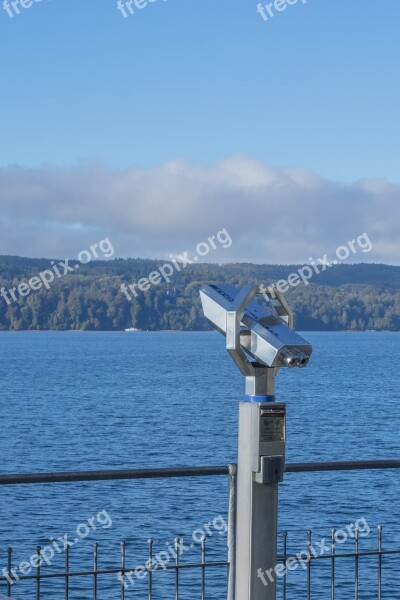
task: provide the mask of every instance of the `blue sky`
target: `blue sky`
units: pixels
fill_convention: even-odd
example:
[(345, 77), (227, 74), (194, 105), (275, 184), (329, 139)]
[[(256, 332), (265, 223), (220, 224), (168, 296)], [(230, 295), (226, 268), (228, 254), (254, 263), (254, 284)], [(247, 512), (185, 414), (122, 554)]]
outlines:
[(117, 167), (156, 165), (175, 158), (208, 162), (242, 153), (277, 167), (303, 167), (337, 180), (350, 181), (366, 177), (384, 177), (399, 181), (400, 132), (399, 103), (400, 96), (399, 37), (400, 3), (396, 0), (381, 3), (363, 0), (311, 0), (291, 6), (265, 23), (256, 11), (257, 2), (250, 0), (158, 0), (126, 19), (116, 10), (116, 0), (43, 0), (12, 19), (2, 10), (0, 16), (0, 34), (3, 46), (2, 73), (2, 103), (0, 163), (39, 166), (47, 162), (70, 166), (83, 159), (103, 159)]
[[(1, 66), (2, 95), (0, 161), (3, 174), (8, 176), (10, 164), (23, 168), (26, 176), (54, 167), (64, 169), (57, 182), (60, 187), (71, 174), (70, 168), (95, 169), (102, 165), (116, 173), (134, 169), (155, 169), (172, 161), (182, 161), (205, 168), (239, 157), (274, 170), (301, 169), (347, 193), (358, 180), (382, 178), (396, 185), (399, 181), (400, 132), (399, 45), (400, 1), (388, 0), (379, 3), (366, 0), (302, 0), (265, 22), (257, 12), (257, 0), (157, 0), (125, 19), (117, 9), (115, 0), (41, 0), (10, 19), (0, 1), (0, 38), (3, 48)], [(42, 248), (31, 249), (34, 255), (57, 249), (42, 243)], [(20, 252), (17, 242), (10, 240), (9, 252)], [(394, 195), (398, 198), (398, 185), (390, 191), (390, 207)], [(0, 199), (12, 203), (10, 188)], [(140, 247), (124, 247), (123, 252), (140, 252)], [(381, 258), (396, 263), (396, 256), (389, 253)], [(153, 248), (143, 248), (143, 254), (151, 254)], [(0, 253), (9, 253), (3, 244)]]

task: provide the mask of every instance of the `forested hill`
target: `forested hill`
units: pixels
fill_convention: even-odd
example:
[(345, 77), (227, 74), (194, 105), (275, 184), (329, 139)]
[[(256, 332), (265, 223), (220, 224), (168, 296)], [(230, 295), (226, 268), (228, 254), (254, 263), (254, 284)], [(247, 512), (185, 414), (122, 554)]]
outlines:
[[(121, 291), (121, 284), (133, 284), (155, 272), (164, 264), (164, 260), (124, 259), (91, 262), (63, 275), (63, 268), (59, 265), (60, 276), (54, 274), (54, 269), (62, 261), (4, 256), (0, 258), (0, 283), (3, 293), (0, 297), (0, 330), (7, 330), (66, 330), (73, 329), (96, 330), (121, 330), (132, 325), (147, 330), (177, 329), (182, 330), (200, 330), (210, 328), (202, 315), (199, 299), (199, 288), (206, 283), (228, 282), (238, 286), (259, 283), (269, 285), (299, 272), (301, 265), (258, 265), (243, 263), (221, 265), (200, 263), (188, 265), (178, 272), (170, 262), (171, 277), (168, 285), (163, 278), (144, 292), (135, 289), (137, 298), (130, 291), (131, 301)], [(400, 267), (374, 264), (341, 265), (326, 268), (323, 272), (313, 275), (306, 286), (302, 281), (287, 291), (285, 295), (295, 313), (297, 328), (301, 330), (400, 330)], [(53, 270), (54, 280), (45, 285), (38, 275)]]

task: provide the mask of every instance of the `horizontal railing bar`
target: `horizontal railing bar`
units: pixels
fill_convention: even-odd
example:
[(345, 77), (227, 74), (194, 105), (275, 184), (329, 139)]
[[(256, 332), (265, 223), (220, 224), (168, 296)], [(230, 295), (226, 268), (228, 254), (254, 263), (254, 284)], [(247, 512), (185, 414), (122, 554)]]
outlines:
[(223, 466), (197, 467), (162, 468), (142, 469), (105, 470), (93, 471), (69, 472), (37, 473), (5, 474), (0, 475), (0, 485), (30, 484), (51, 483), (61, 483), (89, 481), (119, 480), (169, 478), (219, 476), (229, 474), (229, 465)]
[[(141, 469), (107, 470), (72, 472), (4, 474), (0, 475), (0, 485), (32, 484), (49, 483), (61, 483), (89, 481), (147, 479), (216, 476), (227, 475), (231, 472), (229, 464), (224, 466), (163, 468)], [(342, 461), (330, 462), (296, 463), (287, 464), (284, 472), (291, 473), (321, 471), (341, 471), (383, 469), (400, 469), (400, 460), (396, 459), (382, 460)]]
[[(363, 557), (394, 555), (400, 554), (400, 549), (388, 549), (386, 550), (375, 550), (354, 552), (338, 553), (331, 554), (333, 553), (323, 554), (318, 556), (310, 555), (309, 556), (310, 561), (325, 559), (329, 559)], [(286, 563), (290, 557), (296, 557), (296, 554), (292, 554), (288, 553), (286, 560), (283, 556), (277, 558), (278, 562)], [(307, 557), (303, 557), (307, 560)]]
[[(18, 580), (37, 580), (71, 577), (102, 575), (108, 575), (121, 573), (125, 575), (135, 570), (135, 566), (131, 569), (128, 567), (123, 568), (118, 568), (80, 571), (64, 571), (49, 573), (42, 573), (39, 575), (20, 575)], [(317, 556), (310, 555), (311, 561), (323, 559), (329, 559), (333, 558), (337, 559), (344, 558), (364, 557), (392, 555), (400, 554), (400, 549), (396, 550), (386, 549), (381, 551), (377, 550), (328, 554)], [(162, 571), (174, 571), (184, 569), (188, 569), (220, 567), (225, 567), (229, 566), (229, 562), (225, 561), (214, 561), (204, 563), (200, 562), (192, 563), (182, 563), (178, 565), (165, 565)], [(291, 556), (290, 554), (285, 558), (281, 556), (276, 560), (284, 564)], [(7, 581), (6, 577), (2, 576), (0, 582)], [(151, 573), (155, 573), (158, 569), (151, 569)], [(148, 568), (145, 571), (150, 572)]]
[(396, 469), (400, 468), (400, 459), (379, 459), (377, 460), (343, 461), (303, 463), (294, 463), (286, 465), (285, 470), (288, 473), (308, 472), (317, 471), (340, 471), (384, 469)]
[(327, 555), (316, 556), (316, 557), (311, 556), (311, 560), (317, 560), (327, 558), (353, 558), (357, 556), (359, 557), (374, 556), (395, 555), (400, 554), (400, 549), (395, 549), (391, 550), (390, 549), (382, 551), (377, 550), (365, 551), (354, 552), (342, 553), (338, 553)]
[[(64, 571), (49, 573), (42, 573), (39, 575), (20, 575), (19, 580), (39, 580), (70, 577), (90, 576), (97, 575), (108, 575), (120, 573), (124, 575), (133, 571), (135, 567), (131, 569), (128, 567), (123, 568), (118, 568), (80, 571)], [(396, 550), (387, 549), (382, 551), (376, 550), (367, 551), (326, 554), (319, 556), (310, 555), (311, 561), (323, 559), (329, 559), (333, 558), (338, 559), (342, 558), (367, 557), (380, 555), (385, 556), (400, 554), (400, 549)], [(204, 563), (200, 562), (192, 563), (182, 563), (178, 565), (165, 565), (162, 571), (173, 571), (185, 569), (207, 568), (218, 567), (225, 567), (229, 566), (229, 562), (225, 561), (214, 561)], [(277, 562), (284, 563), (292, 557), (289, 553), (286, 558), (279, 556)], [(7, 581), (6, 577), (2, 576), (0, 582)], [(151, 569), (151, 573), (155, 573), (158, 569)], [(148, 568), (145, 571), (150, 572)]]
[[(42, 573), (39, 575), (19, 575), (17, 579), (23, 581), (32, 580), (38, 580), (59, 578), (88, 576), (99, 575), (109, 575), (122, 573), (125, 577), (128, 573), (134, 572), (137, 566), (130, 569), (126, 567), (124, 569), (120, 568), (80, 571), (64, 571), (49, 573)], [(183, 569), (198, 569), (203, 568), (226, 567), (230, 566), (228, 561), (215, 561), (214, 562), (202, 563), (186, 563), (170, 565), (166, 565), (162, 567), (162, 571), (179, 571)], [(158, 571), (155, 569), (149, 569), (144, 567), (145, 571), (150, 572), (154, 575)], [(7, 581), (7, 577), (0, 577), (0, 582), (4, 582)]]

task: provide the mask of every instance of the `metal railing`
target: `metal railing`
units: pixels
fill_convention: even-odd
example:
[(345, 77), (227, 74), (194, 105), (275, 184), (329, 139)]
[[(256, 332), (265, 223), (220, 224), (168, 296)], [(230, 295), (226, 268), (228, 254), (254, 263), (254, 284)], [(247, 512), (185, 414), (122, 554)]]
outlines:
[[(194, 571), (199, 573), (199, 599), (204, 600), (210, 597), (207, 593), (207, 575), (211, 569), (224, 569), (227, 573), (226, 585), (224, 594), (230, 600), (234, 600), (236, 485), (236, 465), (227, 466), (108, 470), (71, 472), (12, 474), (0, 474), (0, 485), (49, 484), (71, 482), (195, 477), (227, 476), (229, 487), (228, 516), (228, 539), (226, 560), (207, 560), (207, 541), (204, 536), (199, 545), (199, 561), (187, 563), (180, 560), (180, 538), (176, 538), (174, 563), (166, 565), (162, 572), (171, 574), (173, 579), (170, 598), (181, 600), (181, 575), (183, 571)], [(358, 533), (354, 537), (354, 552), (337, 552), (335, 540), (335, 530), (331, 530), (331, 541), (330, 552), (317, 557), (312, 551), (312, 531), (308, 530), (307, 537), (308, 559), (306, 563), (305, 595), (297, 595), (296, 599), (302, 597), (312, 600), (312, 577), (317, 563), (330, 562), (330, 576), (323, 579), (329, 587), (331, 600), (335, 600), (337, 576), (337, 562), (344, 559), (352, 559), (354, 563), (354, 599), (359, 600), (360, 576), (360, 564), (363, 559), (376, 558), (376, 577), (377, 599), (382, 600), (383, 596), (384, 582), (382, 567), (384, 557), (397, 557), (400, 553), (400, 549), (383, 549), (382, 527), (379, 525), (377, 548), (373, 550), (360, 549)], [(40, 561), (41, 546), (35, 548), (38, 558), (35, 573), (30, 575), (19, 575), (19, 581), (34, 581), (36, 600), (42, 599), (42, 582), (49, 580), (63, 581), (65, 600), (69, 600), (72, 581), (79, 577), (92, 578), (91, 594), (92, 600), (98, 600), (100, 578), (109, 575), (120, 576), (120, 600), (126, 599), (127, 580), (136, 567), (127, 562), (126, 542), (122, 542), (120, 547), (121, 553), (120, 564), (110, 568), (99, 568), (99, 546), (96, 542), (93, 547), (93, 568), (88, 570), (71, 570), (69, 545), (65, 547), (65, 569), (59, 572), (46, 572)], [(400, 460), (368, 460), (366, 461), (351, 461), (308, 463), (294, 463), (286, 465), (285, 473), (297, 473), (315, 471), (350, 471), (372, 469), (400, 469)], [(288, 532), (283, 532), (283, 552), (277, 561), (285, 568), (282, 579), (281, 597), (286, 600), (291, 582), (289, 563), (291, 558), (288, 552)], [(145, 569), (147, 580), (147, 600), (155, 598), (154, 585), (159, 573), (153, 566), (153, 541), (148, 539), (148, 561)], [(12, 563), (13, 552), (10, 547), (7, 551), (8, 576), (0, 576), (0, 583), (6, 586), (7, 597), (13, 597)]]
[[(154, 586), (156, 578), (164, 574), (171, 574), (173, 579), (169, 586), (175, 600), (181, 599), (181, 572), (193, 571), (198, 574), (200, 599), (205, 600), (207, 587), (207, 575), (210, 569), (224, 569), (225, 589), (224, 597), (233, 600), (233, 574), (229, 566), (234, 563), (233, 555), (235, 546), (234, 539), (236, 476), (236, 465), (225, 465), (223, 466), (108, 470), (69, 472), (5, 474), (0, 475), (0, 485), (22, 485), (66, 483), (96, 481), (147, 479), (228, 476), (229, 501), (228, 506), (228, 531), (227, 556), (225, 560), (212, 560), (207, 558), (207, 540), (204, 536), (199, 543), (199, 560), (195, 562), (182, 562), (180, 558), (182, 541), (179, 537), (174, 540), (173, 564), (166, 564), (161, 569), (154, 567), (153, 540), (148, 539), (148, 558), (145, 569), (147, 577), (147, 592), (146, 597), (150, 600), (154, 598)], [(24, 582), (33, 581), (35, 588), (33, 599), (38, 600), (49, 596), (43, 594), (42, 583), (50, 580), (63, 582), (65, 600), (70, 600), (72, 582), (78, 578), (91, 578), (91, 598), (95, 600), (99, 599), (99, 583), (101, 577), (115, 576), (115, 585), (120, 585), (120, 598), (123, 600), (127, 597), (133, 574), (138, 566), (127, 563), (127, 542), (121, 542), (120, 548), (121, 555), (120, 564), (110, 568), (99, 568), (99, 560), (100, 548), (98, 543), (93, 544), (92, 569), (84, 570), (72, 570), (70, 566), (71, 552), (68, 544), (65, 548), (65, 568), (59, 572), (46, 572), (41, 561), (42, 546), (36, 546), (37, 565), (33, 574), (25, 575), (18, 574), (18, 581)], [(7, 597), (13, 597), (13, 587), (16, 583), (12, 573), (13, 555), (13, 548), (7, 548), (7, 576), (1, 576), (0, 581), (6, 588)], [(21, 598), (16, 591), (16, 598)], [(85, 594), (89, 593), (87, 588)]]
[[(282, 600), (287, 600), (290, 590), (295, 588), (296, 598), (305, 598), (309, 600), (315, 597), (345, 600), (352, 598), (359, 600), (362, 579), (360, 575), (362, 566), (367, 566), (362, 575), (368, 575), (368, 589), (363, 598), (382, 600), (384, 598), (395, 600), (392, 590), (388, 595), (384, 595), (383, 558), (397, 558), (400, 554), (400, 548), (383, 549), (383, 525), (377, 525), (376, 547), (372, 549), (362, 549), (360, 545), (360, 537), (357, 528), (353, 533), (354, 545), (352, 551), (338, 551), (339, 545), (336, 539), (336, 531), (333, 527), (330, 532), (329, 551), (325, 551), (320, 554), (316, 553), (312, 541), (312, 531), (308, 529), (305, 541), (306, 552), (302, 556), (302, 569), (298, 569), (297, 577), (291, 574), (290, 561), (296, 560), (297, 553), (289, 554), (288, 545), (289, 532), (285, 531), (282, 535), (282, 554), (277, 560), (283, 566), (280, 591)], [(286, 473), (378, 470), (400, 469), (400, 459), (378, 460), (297, 463), (286, 465)], [(338, 582), (340, 572), (337, 566), (345, 563), (344, 577)], [(313, 584), (313, 575), (319, 578), (319, 590), (315, 590)], [(317, 571), (317, 566), (325, 568), (322, 576)], [(396, 566), (398, 571), (400, 565), (398, 561)], [(396, 597), (400, 600), (400, 591)], [(393, 581), (390, 587), (393, 591)]]

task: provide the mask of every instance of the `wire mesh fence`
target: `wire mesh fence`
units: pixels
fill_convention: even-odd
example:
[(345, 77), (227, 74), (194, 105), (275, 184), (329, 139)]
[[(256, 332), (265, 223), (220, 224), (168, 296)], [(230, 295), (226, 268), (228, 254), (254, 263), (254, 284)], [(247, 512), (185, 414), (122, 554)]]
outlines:
[[(282, 534), (281, 544), (283, 551), (278, 560), (278, 566), (274, 574), (263, 573), (263, 578), (267, 586), (272, 577), (276, 576), (280, 598), (284, 600), (303, 598), (308, 600), (312, 598), (336, 600), (384, 599), (395, 600), (400, 598), (399, 560), (400, 548), (384, 548), (383, 529), (382, 525), (378, 525), (373, 540), (368, 533), (368, 545), (360, 537), (359, 530), (355, 529), (349, 545), (341, 551), (341, 545), (345, 540), (337, 537), (338, 531), (332, 528), (328, 542), (319, 542), (315, 545), (312, 531), (308, 530), (303, 550), (290, 552), (288, 543), (289, 537), (288, 531)], [(399, 580), (396, 585), (396, 576)]]
[[(147, 541), (147, 561), (142, 567), (129, 562), (127, 542), (120, 543), (120, 562), (109, 568), (101, 566), (101, 548), (96, 542), (93, 546), (92, 568), (85, 570), (71, 568), (71, 551), (68, 546), (65, 550), (65, 568), (58, 572), (49, 572), (40, 564), (41, 546), (36, 547), (37, 566), (32, 574), (18, 576), (18, 582), (31, 583), (24, 587), (23, 597), (35, 599), (54, 597), (69, 599), (75, 598), (99, 600), (107, 589), (112, 598), (145, 598), (149, 600), (170, 598), (177, 600), (185, 598), (204, 600), (208, 598), (225, 598), (228, 592), (227, 586), (230, 562), (209, 559), (207, 553), (207, 538), (203, 537), (196, 548), (198, 560), (189, 563), (181, 560), (183, 541), (177, 537), (169, 550), (170, 556), (161, 567), (153, 548), (153, 539)], [(333, 600), (369, 598), (379, 600), (400, 598), (400, 592), (393, 592), (393, 576), (398, 575), (398, 559), (400, 548), (390, 549), (383, 547), (383, 527), (377, 526), (376, 549), (361, 548), (359, 534), (355, 530), (353, 550), (339, 551), (336, 539), (336, 530), (332, 529), (329, 546), (325, 546), (323, 554), (314, 544), (311, 530), (307, 532), (306, 550), (289, 552), (288, 541), (290, 534), (285, 531), (282, 536), (283, 552), (278, 561), (275, 573), (262, 573), (266, 587), (275, 575), (278, 581), (278, 596), (284, 600), (291, 598), (329, 598)], [(12, 575), (13, 553), (11, 547), (7, 551), (8, 574), (0, 579), (6, 584), (6, 597), (22, 598), (21, 594), (14, 595), (13, 587), (17, 581)], [(391, 573), (390, 590), (386, 588), (385, 577)], [(76, 580), (85, 579), (84, 585), (76, 586)], [(214, 572), (218, 572), (217, 579)]]
[[(93, 544), (92, 569), (75, 569), (71, 567), (71, 551), (69, 547), (65, 547), (65, 568), (57, 573), (43, 567), (41, 559), (41, 546), (36, 547), (37, 561), (32, 573), (25, 575), (13, 573), (13, 553), (10, 547), (7, 551), (7, 573), (0, 578), (6, 586), (6, 597), (25, 598), (39, 599), (51, 597), (69, 600), (73, 598), (100, 600), (106, 591), (112, 598), (145, 598), (150, 599), (171, 597), (177, 599), (198, 597), (204, 600), (208, 595), (207, 582), (214, 579), (210, 571), (220, 569), (219, 579), (221, 591), (221, 598), (227, 596), (227, 571), (229, 567), (228, 561), (217, 561), (207, 558), (207, 540), (203, 537), (198, 546), (198, 560), (194, 562), (185, 562), (181, 560), (182, 540), (177, 538), (169, 551), (171, 560), (160, 565), (153, 553), (153, 539), (148, 539), (148, 558), (145, 565), (138, 566), (128, 560), (126, 541), (120, 544), (120, 563), (108, 568), (100, 566), (100, 555), (101, 549), (97, 543)], [(82, 585), (77, 585), (77, 579), (86, 579)], [(21, 583), (32, 584), (22, 589)], [(190, 572), (190, 579), (186, 576)]]

